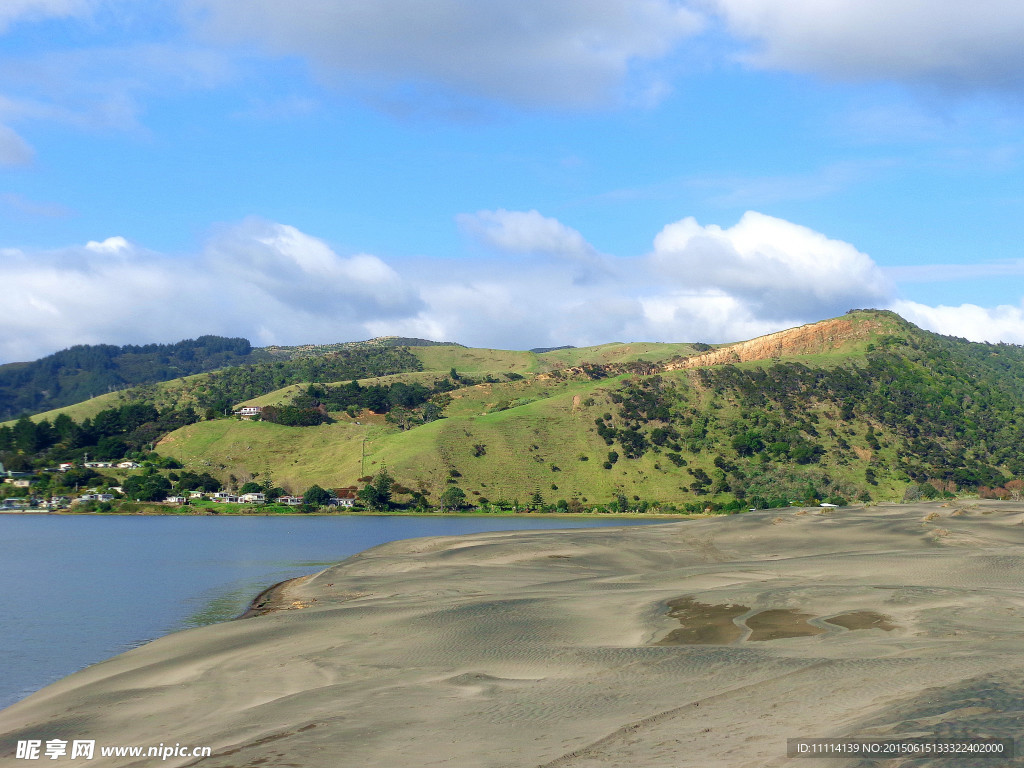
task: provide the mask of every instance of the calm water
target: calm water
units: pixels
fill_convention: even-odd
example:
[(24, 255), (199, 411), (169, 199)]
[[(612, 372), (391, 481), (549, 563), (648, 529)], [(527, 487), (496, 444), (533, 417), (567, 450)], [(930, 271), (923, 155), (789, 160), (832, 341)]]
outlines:
[(366, 548), (397, 539), (503, 530), (574, 528), (648, 523), (644, 521), (521, 518), (301, 517), (173, 517), (0, 515), (0, 595), (4, 596), (0, 617), (0, 709), (68, 674), (167, 633), (238, 616), (261, 590), (278, 581), (315, 572)]

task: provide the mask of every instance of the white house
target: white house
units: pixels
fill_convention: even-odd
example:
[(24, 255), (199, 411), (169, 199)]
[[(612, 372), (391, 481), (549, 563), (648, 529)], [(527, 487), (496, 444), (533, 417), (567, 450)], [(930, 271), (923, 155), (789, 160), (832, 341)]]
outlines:
[(94, 461), (90, 462), (87, 462), (83, 465), (88, 468), (109, 468), (113, 467), (113, 463), (106, 461)]
[(261, 492), (252, 492), (243, 494), (238, 497), (240, 502), (245, 503), (255, 503), (262, 504), (266, 502), (265, 494)]
[(289, 506), (297, 506), (302, 505), (303, 501), (302, 497), (292, 496), (282, 496), (277, 499), (277, 503)]
[(68, 462), (60, 463), (58, 467), (59, 471), (65, 472), (73, 468), (75, 464)]
[(117, 468), (130, 469), (135, 469), (140, 468), (141, 465), (134, 461), (130, 460), (125, 460), (116, 464)]
[(114, 498), (112, 494), (104, 493), (84, 493), (78, 499), (78, 501), (110, 501)]
[(254, 416), (258, 416), (262, 410), (262, 406), (242, 406), (239, 410), (234, 412), (235, 414), (240, 416), (243, 418), (250, 418)]
[(189, 499), (203, 498), (204, 496), (203, 492), (194, 490), (189, 492)]
[(187, 499), (183, 496), (169, 496), (164, 500), (168, 503), (175, 504), (183, 504), (187, 503)]

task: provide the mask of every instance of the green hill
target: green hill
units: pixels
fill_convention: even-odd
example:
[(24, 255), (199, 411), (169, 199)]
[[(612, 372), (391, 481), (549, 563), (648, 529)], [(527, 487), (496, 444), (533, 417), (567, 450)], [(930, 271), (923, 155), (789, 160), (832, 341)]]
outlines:
[[(227, 482), (259, 477), (299, 494), (313, 484), (334, 488), (359, 484), (385, 467), (396, 480), (396, 500), (409, 503), (420, 494), (434, 504), (448, 487), (460, 487), (471, 502), (551, 504), (562, 499), (569, 508), (614, 503), (619, 509), (655, 505), (693, 509), (735, 509), (820, 501), (888, 500), (955, 493), (1018, 494), (1024, 478), (1024, 349), (1011, 345), (979, 344), (922, 331), (890, 312), (867, 310), (730, 345), (631, 343), (535, 352), (475, 349), (453, 345), (368, 347), (366, 353), (335, 349), (188, 378), (135, 391), (137, 398), (157, 405), (160, 424), (184, 423), (157, 441), (156, 453)], [(194, 409), (235, 394), (232, 404), (262, 405), (264, 421), (217, 417), (224, 409), (200, 417)], [(91, 416), (105, 423), (145, 418), (134, 410), (124, 417)], [(154, 422), (134, 426), (136, 437), (154, 435)], [(6, 445), (0, 428), (0, 461)]]
[[(549, 504), (558, 499), (605, 503), (614, 498), (681, 505), (765, 505), (826, 498), (900, 500), (910, 486), (912, 495), (1013, 487), (1024, 466), (1017, 450), (1024, 427), (1024, 352), (1017, 346), (972, 343), (924, 332), (891, 313), (865, 311), (753, 340), (704, 350), (681, 344), (616, 344), (535, 354), (434, 346), (413, 351), (426, 369), (375, 381), (431, 381), (455, 368), (465, 384), (445, 394), (444, 418), (405, 429), (362, 411), (359, 419), (340, 414), (333, 425), (284, 428), (256, 423), (198, 422), (174, 434), (157, 449), (163, 453), (237, 475), (272, 466), (275, 478), (297, 489), (313, 484), (347, 486), (385, 466), (405, 486), (434, 498), (454, 483), (474, 499), (526, 502), (537, 494)], [(259, 404), (289, 401), (305, 391), (300, 386), (259, 398)]]

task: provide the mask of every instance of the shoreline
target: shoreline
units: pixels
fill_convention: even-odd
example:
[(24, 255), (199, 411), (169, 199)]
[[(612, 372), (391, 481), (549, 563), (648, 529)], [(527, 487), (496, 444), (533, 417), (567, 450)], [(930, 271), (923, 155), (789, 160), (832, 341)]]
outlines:
[[(373, 547), (309, 576), (279, 582), (259, 592), (241, 618), (169, 635), (63, 679), (0, 712), (0, 759), (13, 755), (17, 739), (95, 738), (98, 744), (153, 744), (170, 740), (213, 747), (207, 767), (289, 763), (315, 768), (403, 768), (442, 763), (477, 767), (630, 765), (634, 768), (806, 765), (786, 757), (787, 737), (936, 737), (949, 733), (1020, 737), (1024, 668), (1018, 641), (1024, 629), (1024, 503), (964, 500), (856, 508), (791, 508), (625, 528), (498, 532), (401, 540)], [(72, 765), (141, 766), (139, 761), (109, 759)], [(171, 759), (165, 764), (185, 768), (190, 761)]]
[(283, 609), (286, 605), (288, 599), (286, 593), (289, 585), (295, 587), (312, 577), (308, 575), (282, 580), (264, 589), (253, 598), (247, 608), (240, 614), (228, 621), (236, 621), (266, 615)]
[(39, 515), (108, 517), (112, 516), (185, 517), (339, 517), (357, 516), (368, 517), (447, 517), (520, 518), (525, 517), (563, 519), (651, 519), (678, 520), (728, 517), (728, 513), (666, 513), (662, 514), (646, 513), (602, 513), (590, 512), (578, 513), (450, 512), (319, 512), (304, 513), (294, 512), (240, 512), (208, 513), (140, 511), (136, 512), (76, 512), (68, 510), (0, 510), (0, 514), (34, 514)]

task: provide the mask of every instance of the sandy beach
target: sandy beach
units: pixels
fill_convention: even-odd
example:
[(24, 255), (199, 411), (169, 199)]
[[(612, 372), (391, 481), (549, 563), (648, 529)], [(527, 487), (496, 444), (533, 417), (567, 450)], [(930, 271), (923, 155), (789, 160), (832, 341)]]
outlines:
[(962, 500), (952, 502), (834, 509), (786, 509), (623, 529), (515, 532), (410, 540), (384, 545), (261, 595), (251, 618), (176, 633), (79, 672), (0, 712), (0, 765), (30, 765), (14, 756), (18, 740), (89, 739), (100, 745), (180, 744), (212, 747), (212, 757), (47, 759), (57, 765), (264, 767), (534, 766), (572, 768), (674, 766), (1024, 766), (1024, 759), (904, 758), (884, 761), (788, 758), (788, 737), (1020, 737), (1024, 732), (1024, 503)]

